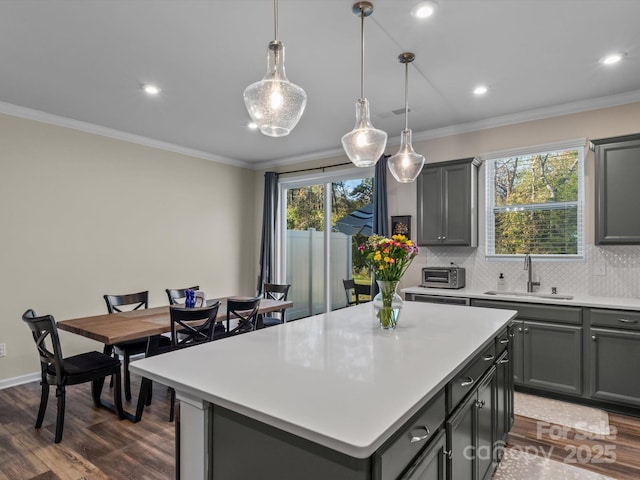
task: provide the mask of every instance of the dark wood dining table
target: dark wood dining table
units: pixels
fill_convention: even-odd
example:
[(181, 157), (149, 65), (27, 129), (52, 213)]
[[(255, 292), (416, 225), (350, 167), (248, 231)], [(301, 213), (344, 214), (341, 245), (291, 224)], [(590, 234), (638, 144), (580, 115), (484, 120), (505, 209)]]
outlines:
[[(112, 345), (130, 340), (140, 339), (165, 333), (171, 331), (169, 305), (118, 313), (98, 315), (58, 321), (57, 325), (59, 329), (77, 334), (100, 342), (106, 345)], [(261, 299), (259, 313), (264, 314), (283, 310), (293, 306), (293, 302), (270, 299)], [(219, 299), (207, 300), (207, 305), (219, 300), (221, 304), (216, 318), (218, 322), (226, 321), (227, 313), (226, 302), (227, 298), (244, 299), (251, 297), (228, 297)]]
[[(124, 341), (156, 337), (171, 330), (170, 314), (169, 305), (125, 312), (98, 315), (58, 321), (57, 325), (58, 329), (77, 334), (105, 344), (105, 353), (110, 352), (113, 345)], [(282, 311), (293, 306), (293, 301), (266, 299), (261, 299), (258, 313), (263, 314)], [(226, 297), (226, 298), (207, 300), (208, 306), (217, 300), (221, 302), (216, 318), (217, 322), (227, 321), (227, 298), (240, 299), (248, 299), (252, 297)], [(142, 399), (142, 394), (139, 399), (135, 414), (124, 411), (125, 417), (134, 423), (140, 421), (146, 401)], [(103, 401), (104, 406), (113, 410), (115, 408), (110, 403)]]

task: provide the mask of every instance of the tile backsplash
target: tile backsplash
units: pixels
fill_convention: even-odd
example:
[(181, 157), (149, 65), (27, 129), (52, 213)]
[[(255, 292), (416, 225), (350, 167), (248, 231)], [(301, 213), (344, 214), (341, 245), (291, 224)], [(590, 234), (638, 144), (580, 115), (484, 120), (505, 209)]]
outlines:
[[(535, 291), (550, 293), (552, 287), (557, 287), (557, 294), (583, 295), (613, 297), (640, 298), (640, 246), (606, 246), (585, 245), (586, 259), (582, 261), (546, 261), (533, 259), (533, 280), (542, 283)], [(426, 253), (426, 266), (449, 266), (451, 262), (466, 269), (466, 286), (478, 290), (497, 290), (499, 273), (503, 273), (506, 281), (506, 290), (526, 291), (527, 273), (524, 269), (523, 259), (513, 260), (485, 260), (483, 245), (477, 248), (441, 247), (422, 247), (421, 254)]]

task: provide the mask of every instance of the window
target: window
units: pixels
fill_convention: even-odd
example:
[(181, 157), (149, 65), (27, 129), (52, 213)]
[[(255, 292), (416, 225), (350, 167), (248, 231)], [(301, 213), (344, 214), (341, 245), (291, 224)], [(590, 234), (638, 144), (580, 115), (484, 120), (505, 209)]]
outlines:
[(544, 151), (524, 152), (492, 158), (486, 161), (487, 256), (505, 256), (529, 254), (541, 256), (565, 258), (582, 258), (584, 252), (583, 213), (583, 147), (573, 146)]

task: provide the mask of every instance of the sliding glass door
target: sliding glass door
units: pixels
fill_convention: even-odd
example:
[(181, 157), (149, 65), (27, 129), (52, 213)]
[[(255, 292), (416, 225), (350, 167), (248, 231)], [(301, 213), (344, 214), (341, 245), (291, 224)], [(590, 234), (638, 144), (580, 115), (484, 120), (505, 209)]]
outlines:
[(342, 280), (352, 278), (359, 262), (354, 262), (354, 250), (357, 257), (357, 250), (354, 241), (370, 234), (370, 220), (364, 219), (355, 220), (351, 214), (370, 204), (373, 169), (352, 169), (348, 173), (319, 175), (291, 178), (280, 178), (280, 226), (278, 238), (279, 277), (292, 285), (290, 297), (295, 306), (287, 312), (287, 318), (291, 320), (321, 313), (346, 306), (347, 302)]

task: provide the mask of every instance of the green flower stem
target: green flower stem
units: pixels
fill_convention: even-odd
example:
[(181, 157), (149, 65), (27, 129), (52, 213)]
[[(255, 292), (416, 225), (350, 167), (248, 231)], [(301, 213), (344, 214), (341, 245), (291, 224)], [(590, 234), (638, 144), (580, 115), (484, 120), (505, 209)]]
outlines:
[(394, 328), (396, 324), (396, 317), (392, 305), (393, 300), (398, 282), (396, 281), (378, 281), (381, 293), (383, 305), (377, 313), (377, 315), (380, 325), (384, 328)]

